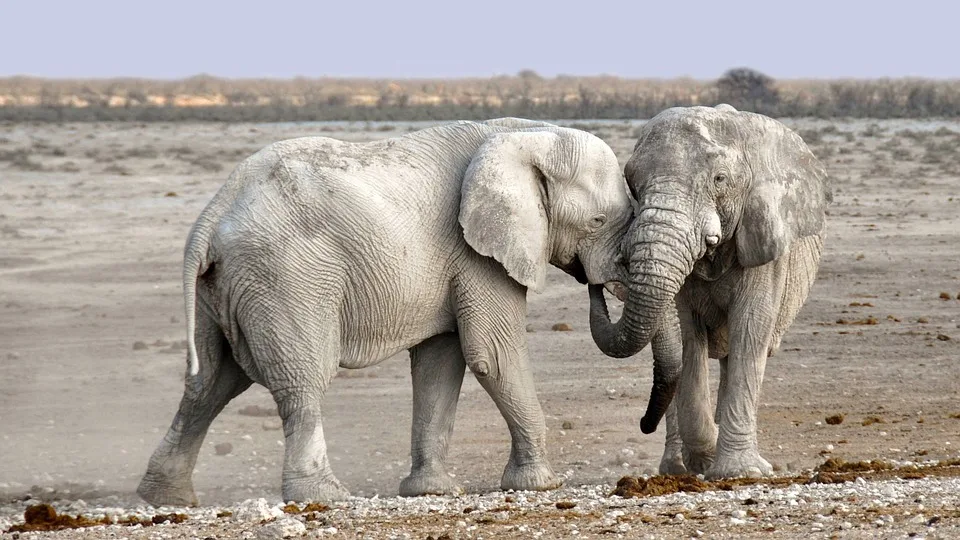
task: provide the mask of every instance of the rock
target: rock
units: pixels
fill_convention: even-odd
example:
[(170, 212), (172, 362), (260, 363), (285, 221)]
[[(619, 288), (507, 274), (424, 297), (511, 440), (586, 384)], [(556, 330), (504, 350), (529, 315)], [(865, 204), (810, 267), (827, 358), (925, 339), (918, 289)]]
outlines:
[(845, 418), (845, 415), (841, 413), (832, 415), (825, 418), (825, 422), (829, 425), (837, 425), (842, 424)]
[(535, 333), (536, 330), (532, 324), (528, 324), (525, 329), (527, 333)]
[(257, 533), (257, 538), (263, 540), (277, 540), (301, 536), (306, 533), (306, 525), (295, 518), (285, 517), (276, 520), (261, 527)]
[(271, 520), (283, 516), (283, 512), (279, 506), (272, 506), (263, 498), (251, 499), (244, 501), (233, 510), (233, 520), (247, 522), (260, 522), (266, 520)]
[(567, 323), (557, 323), (551, 326), (551, 330), (556, 331), (573, 331), (573, 327)]
[(262, 424), (262, 429), (265, 431), (273, 431), (282, 429), (283, 425), (281, 419), (267, 419)]
[(951, 337), (945, 334), (938, 334), (937, 336), (937, 340), (942, 341), (950, 341), (951, 339)]
[(564, 430), (571, 430), (575, 427), (574, 426), (572, 422), (568, 420), (562, 422), (561, 428)]
[(134, 342), (132, 347), (134, 351), (145, 350), (148, 348), (147, 344), (145, 342), (141, 341), (137, 341), (135, 342)]
[(223, 456), (231, 453), (233, 449), (233, 444), (227, 442), (217, 444), (214, 448), (216, 455)]

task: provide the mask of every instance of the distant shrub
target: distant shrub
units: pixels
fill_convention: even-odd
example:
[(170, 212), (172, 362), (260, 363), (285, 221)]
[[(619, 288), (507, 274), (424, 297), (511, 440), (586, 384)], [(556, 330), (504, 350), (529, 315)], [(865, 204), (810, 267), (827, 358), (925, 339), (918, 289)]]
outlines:
[(779, 95), (772, 78), (758, 71), (748, 68), (734, 68), (726, 72), (716, 83), (719, 101), (730, 104), (738, 109), (765, 112), (775, 109), (780, 101)]

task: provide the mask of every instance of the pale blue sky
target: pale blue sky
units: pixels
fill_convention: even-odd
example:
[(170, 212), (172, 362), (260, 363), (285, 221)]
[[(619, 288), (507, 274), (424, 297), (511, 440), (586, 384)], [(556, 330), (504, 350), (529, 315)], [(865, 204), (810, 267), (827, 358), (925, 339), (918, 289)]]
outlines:
[(611, 74), (627, 77), (675, 77), (714, 78), (730, 67), (749, 66), (777, 78), (902, 77), (960, 78), (960, 2), (807, 0), (710, 2), (671, 0), (653, 2), (478, 0), (469, 1), (397, 0), (390, 2), (343, 0), (334, 2), (277, 0), (248, 1), (156, 0), (0, 0), (0, 76), (23, 74), (51, 77), (105, 77), (124, 76), (175, 78), (204, 73), (227, 77), (357, 76), (395, 78), (489, 76), (530, 68), (545, 76)]

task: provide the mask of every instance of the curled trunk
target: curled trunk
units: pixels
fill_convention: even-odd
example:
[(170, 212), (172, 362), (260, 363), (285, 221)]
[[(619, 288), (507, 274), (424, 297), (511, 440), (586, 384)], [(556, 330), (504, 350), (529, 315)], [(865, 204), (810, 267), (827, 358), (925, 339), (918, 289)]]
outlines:
[(591, 311), (590, 316), (592, 337), (599, 348), (609, 356), (623, 358), (636, 354), (653, 341), (654, 357), (654, 382), (648, 407), (640, 429), (645, 433), (654, 432), (673, 396), (679, 379), (682, 357), (680, 347), (680, 332), (675, 303), (675, 298), (687, 276), (691, 272), (697, 255), (687, 240), (687, 233), (673, 224), (661, 223), (645, 223), (637, 222), (636, 239), (631, 257), (629, 292), (621, 318), (615, 323), (611, 322), (601, 286), (590, 286)]

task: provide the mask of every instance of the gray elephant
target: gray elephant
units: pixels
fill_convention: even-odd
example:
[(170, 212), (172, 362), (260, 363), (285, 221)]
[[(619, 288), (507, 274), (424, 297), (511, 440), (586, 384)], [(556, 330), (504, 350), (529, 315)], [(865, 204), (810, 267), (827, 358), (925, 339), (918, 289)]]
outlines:
[[(628, 296), (621, 319), (615, 325), (610, 322), (602, 288), (590, 285), (592, 334), (597, 345), (609, 356), (630, 357), (651, 342), (654, 358), (654, 384), (641, 430), (650, 434), (667, 411), (667, 440), (660, 473), (703, 473), (709, 478), (770, 475), (773, 468), (758, 452), (756, 414), (766, 359), (778, 349), (780, 340), (802, 306), (815, 279), (821, 254), (826, 205), (832, 200), (824, 169), (797, 134), (773, 119), (721, 105), (717, 107), (669, 108), (644, 125), (625, 171), (631, 192), (639, 204), (636, 217), (623, 244), (629, 267)], [(716, 408), (711, 412), (707, 357), (720, 358), (720, 383)]]
[(270, 390), (282, 418), (286, 443), (282, 477), (283, 500), (333, 501), (349, 495), (330, 469), (321, 423), (322, 400), (338, 368), (356, 369), (374, 365), (405, 349), (410, 351), (413, 388), (412, 471), (399, 488), (403, 495), (459, 492), (444, 464), (466, 366), (497, 404), (509, 428), (513, 444), (501, 483), (503, 489), (546, 490), (561, 485), (546, 458), (544, 417), (536, 396), (528, 356), (525, 327), (527, 289), (541, 290), (550, 263), (586, 282), (600, 284), (623, 280), (618, 248), (632, 215), (632, 201), (614, 153), (603, 141), (586, 132), (518, 119), (499, 119), (482, 123), (462, 122), (427, 129), (396, 138), (358, 145), (315, 136), (274, 143), (242, 162), (197, 219), (186, 244), (183, 277), (186, 305), (189, 368), (183, 397), (171, 427), (152, 456), (137, 493), (151, 504), (196, 504), (191, 475), (207, 428), (228, 402), (255, 382)]

